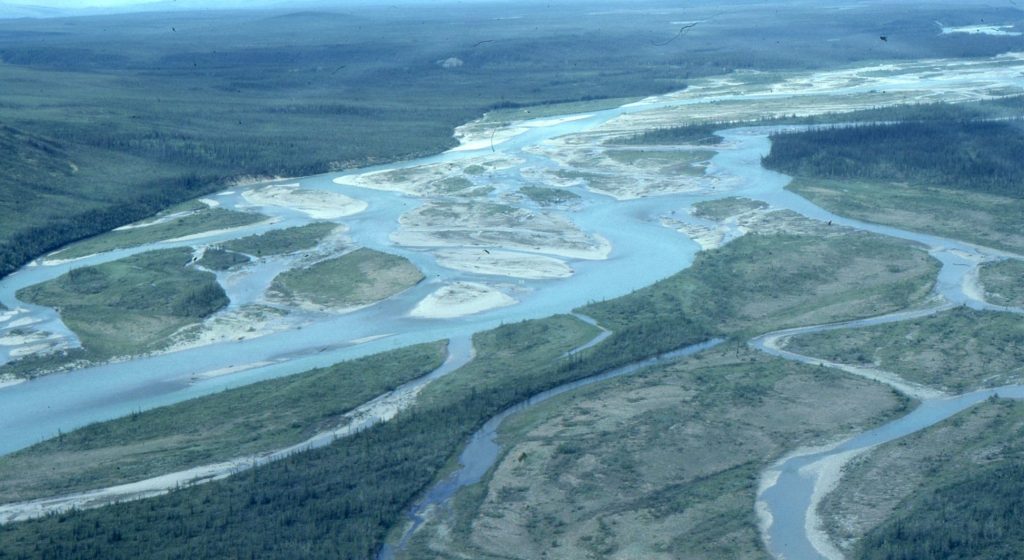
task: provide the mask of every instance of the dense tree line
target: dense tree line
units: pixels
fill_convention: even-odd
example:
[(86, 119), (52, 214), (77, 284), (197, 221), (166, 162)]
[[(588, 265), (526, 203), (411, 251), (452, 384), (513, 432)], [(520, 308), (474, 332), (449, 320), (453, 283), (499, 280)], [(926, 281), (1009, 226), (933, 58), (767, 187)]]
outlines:
[(855, 557), (864, 560), (914, 560), (926, 558), (939, 558), (951, 560), (987, 560), (1019, 558), (1024, 554), (1024, 490), (1024, 463), (1017, 459), (965, 473), (961, 478), (924, 495), (911, 497), (894, 519), (887, 521), (867, 534), (857, 547)]
[(689, 144), (712, 145), (720, 143), (722, 138), (713, 133), (731, 125), (727, 123), (715, 122), (671, 127), (664, 127), (625, 138), (617, 139), (609, 143), (627, 145)]
[(766, 167), (794, 175), (834, 179), (850, 179), (901, 182), (955, 188), (1020, 198), (1024, 196), (1024, 128), (1020, 121), (994, 121), (974, 122), (955, 121), (951, 122), (914, 122), (852, 126), (772, 135), (772, 152), (762, 160)]

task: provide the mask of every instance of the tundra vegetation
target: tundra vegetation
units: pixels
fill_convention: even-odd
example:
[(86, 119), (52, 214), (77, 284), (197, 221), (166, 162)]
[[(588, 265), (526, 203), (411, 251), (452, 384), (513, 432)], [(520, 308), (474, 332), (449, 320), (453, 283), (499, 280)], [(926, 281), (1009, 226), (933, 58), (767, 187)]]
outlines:
[(83, 350), (73, 354), (77, 358), (95, 361), (158, 350), (168, 344), (171, 335), (183, 328), (200, 322), (228, 304), (228, 298), (212, 274), (192, 267), (193, 254), (189, 247), (152, 251), (95, 266), (75, 268), (55, 279), (20, 290), (17, 295), (22, 301), (59, 308), (63, 320), (80, 338)]
[(872, 366), (890, 372), (896, 372), (903, 378), (924, 385), (959, 393), (983, 387), (995, 387), (1020, 382), (1024, 376), (1024, 328), (1017, 314), (958, 308), (920, 319), (861, 328), (829, 331), (792, 337), (786, 344), (786, 349), (797, 353), (847, 364)]
[(1024, 262), (1010, 259), (991, 263), (985, 263), (980, 270), (980, 280), (984, 290), (986, 298), (991, 302), (998, 305), (1024, 307)]
[(292, 253), (313, 248), (323, 239), (338, 227), (335, 223), (325, 222), (315, 222), (306, 225), (270, 231), (261, 234), (228, 241), (218, 246), (223, 249), (256, 257), (279, 255)]
[(301, 305), (305, 303), (323, 308), (344, 309), (367, 305), (385, 299), (414, 285), (424, 278), (422, 273), (405, 258), (365, 248), (360, 248), (340, 256), (323, 260), (304, 268), (289, 270), (278, 275), (272, 282), (269, 293), (273, 299)]

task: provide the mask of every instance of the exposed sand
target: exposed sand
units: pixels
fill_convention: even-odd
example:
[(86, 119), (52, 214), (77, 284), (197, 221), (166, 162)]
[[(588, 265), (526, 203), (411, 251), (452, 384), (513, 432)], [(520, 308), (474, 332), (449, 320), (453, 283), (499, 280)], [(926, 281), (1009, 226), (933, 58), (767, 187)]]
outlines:
[(592, 117), (592, 114), (578, 114), (555, 118), (544, 118), (521, 122), (521, 125), (531, 128), (538, 128), (554, 126), (570, 122), (586, 119)]
[(855, 457), (871, 449), (871, 446), (832, 455), (801, 468), (799, 473), (804, 476), (815, 477), (815, 482), (805, 520), (805, 531), (809, 540), (814, 548), (823, 556), (829, 560), (843, 560), (844, 556), (828, 536), (822, 519), (818, 512), (818, 507), (826, 495), (836, 489), (841, 479), (843, 466)]
[(510, 140), (532, 129), (550, 127), (591, 117), (591, 114), (580, 114), (561, 117), (544, 118), (506, 123), (490, 120), (487, 116), (456, 128), (453, 135), (460, 142), (459, 146), (451, 149), (452, 152), (468, 151), (490, 149)]
[(12, 329), (29, 326), (36, 324), (42, 321), (42, 319), (35, 317), (30, 316), (28, 317), (23, 317), (12, 321), (5, 327)]
[(287, 319), (285, 311), (263, 305), (247, 305), (237, 308), (229, 309), (206, 319), (200, 324), (187, 326), (170, 336), (171, 346), (164, 352), (171, 352), (229, 341), (238, 341), (256, 338), (296, 327), (301, 323)]
[(408, 315), (419, 318), (444, 319), (465, 316), (515, 304), (517, 300), (494, 288), (483, 284), (468, 282), (457, 282), (438, 289), (419, 302)]
[(301, 212), (314, 219), (331, 220), (349, 216), (363, 211), (369, 206), (366, 202), (349, 197), (343, 194), (330, 192), (305, 189), (289, 186), (273, 185), (259, 189), (245, 191), (242, 196), (250, 204), (257, 206), (272, 206), (283, 207)]
[(486, 181), (480, 181), (475, 174), (466, 172), (466, 168), (479, 167), (486, 173), (512, 168), (521, 164), (521, 159), (503, 154), (496, 153), (478, 156), (454, 162), (442, 162), (431, 164), (371, 172), (335, 178), (333, 183), (401, 193), (413, 196), (473, 196), (477, 189), (488, 186)]
[(552, 257), (506, 251), (477, 249), (443, 249), (435, 252), (435, 257), (439, 265), (451, 269), (478, 274), (505, 276), (528, 279), (541, 279), (564, 278), (571, 276), (574, 270), (563, 261)]
[(755, 507), (755, 513), (758, 519), (759, 532), (767, 547), (769, 536), (769, 530), (774, 521), (774, 519), (766, 502), (760, 498), (765, 491), (775, 485), (781, 475), (781, 471), (777, 467), (782, 463), (780, 462), (761, 473), (756, 494)]
[(10, 375), (6, 375), (4, 376), (0, 376), (0, 389), (8, 388), (26, 381), (25, 379), (21, 378), (17, 378)]
[(276, 363), (271, 361), (260, 361), (253, 363), (229, 366), (213, 370), (201, 372), (191, 376), (191, 380), (194, 381), (209, 379), (229, 375), (256, 368)]
[(559, 215), (491, 203), (440, 203), (430, 202), (400, 217), (401, 228), (390, 235), (391, 242), (411, 247), (448, 248), (462, 247), (501, 248), (587, 260), (602, 260), (608, 258), (612, 248), (610, 243), (601, 235), (584, 233), (571, 221)]
[(998, 36), (1021, 36), (1023, 32), (1010, 31), (1015, 28), (1013, 24), (1003, 25), (972, 25), (957, 27), (943, 26), (940, 24), (942, 34), (976, 34)]
[(452, 152), (483, 150), (498, 146), (528, 131), (530, 129), (518, 122), (514, 127), (497, 123), (480, 123), (475, 121), (468, 124), (457, 127), (453, 135), (460, 142), (459, 146), (451, 149)]
[[(251, 228), (262, 226), (271, 225), (280, 222), (282, 218), (273, 217), (263, 221), (232, 228), (224, 228), (205, 231), (169, 239), (159, 241), (155, 243), (176, 243), (204, 239), (213, 236), (236, 231), (242, 231)], [(48, 261), (47, 264), (59, 264), (56, 262), (52, 262)]]
[(730, 230), (727, 226), (722, 225), (708, 226), (686, 223), (670, 218), (663, 217), (660, 222), (666, 227), (676, 230), (700, 245), (702, 251), (705, 251), (718, 248), (724, 245)]

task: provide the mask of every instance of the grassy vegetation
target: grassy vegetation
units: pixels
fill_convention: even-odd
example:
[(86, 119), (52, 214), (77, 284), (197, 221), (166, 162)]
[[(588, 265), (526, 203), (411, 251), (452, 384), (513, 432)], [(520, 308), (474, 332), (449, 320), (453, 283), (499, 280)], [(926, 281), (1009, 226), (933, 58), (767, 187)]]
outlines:
[(452, 516), (442, 512), (419, 532), (404, 557), (539, 558), (545, 553), (559, 557), (726, 558), (769, 558), (761, 543), (753, 504), (760, 469), (793, 447), (823, 442), (905, 412), (908, 403), (886, 388), (832, 371), (771, 358), (736, 344), (632, 376), (596, 385), (549, 401), (508, 420), (500, 433), (506, 452), (487, 480), (458, 494)]
[(321, 261), (305, 268), (289, 270), (277, 276), (272, 283), (270, 289), (276, 297), (295, 302), (307, 302), (318, 306), (344, 308), (365, 305), (385, 299), (418, 283), (423, 277), (422, 273), (407, 260), (401, 257), (364, 248), (360, 248), (342, 256)]
[(930, 291), (940, 264), (914, 245), (871, 234), (822, 226), (810, 235), (746, 235), (717, 250), (700, 253), (691, 267), (671, 277), (618, 299), (589, 305), (580, 310), (612, 329), (671, 329), (675, 319), (681, 317), (712, 327), (715, 333), (732, 336), (744, 336), (802, 324), (815, 324), (883, 313), (903, 308), (923, 300)]
[(919, 432), (883, 445), (852, 461), (847, 467), (837, 489), (827, 496), (822, 507), (831, 533), (853, 558), (871, 559), (952, 558), (1012, 558), (1021, 556), (1021, 507), (1020, 496), (1024, 463), (1024, 403), (993, 399)]
[(986, 299), (993, 304), (1009, 306), (1024, 306), (1024, 262), (1016, 260), (1004, 260), (994, 263), (984, 264), (979, 271), (981, 283), (984, 287)]
[(1018, 252), (1024, 249), (1024, 201), (1009, 197), (942, 188), (881, 182), (796, 178), (787, 188), (830, 211), (856, 219), (973, 242), (981, 245)]
[(338, 424), (343, 413), (438, 367), (444, 359), (445, 342), (412, 346), (290, 376), (247, 386), (89, 426), (0, 458), (0, 477), (6, 482), (0, 490), (0, 503), (28, 500), (114, 485), (291, 445)]
[(150, 243), (215, 230), (233, 228), (252, 224), (264, 220), (266, 216), (255, 213), (231, 211), (219, 208), (213, 208), (200, 211), (171, 221), (148, 226), (108, 232), (74, 244), (55, 254), (53, 258), (70, 259), (122, 248), (136, 247)]
[(338, 227), (335, 223), (325, 222), (316, 222), (301, 226), (277, 230), (272, 230), (262, 234), (229, 241), (219, 245), (224, 249), (257, 257), (286, 254), (315, 247), (321, 240)]
[(872, 365), (897, 374), (909, 380), (929, 386), (961, 392), (982, 387), (992, 387), (1021, 382), (1024, 374), (1024, 326), (1017, 315), (959, 308), (921, 319), (857, 329), (848, 329), (810, 334), (791, 338), (786, 349), (802, 354), (855, 365)]
[(745, 198), (733, 197), (699, 202), (693, 206), (693, 214), (698, 217), (715, 221), (723, 221), (733, 216), (746, 212), (757, 210), (763, 210), (768, 208), (768, 204), (766, 203)]
[(533, 186), (523, 186), (518, 191), (523, 194), (535, 202), (545, 206), (562, 204), (579, 200), (580, 196), (566, 189), (561, 189)]
[(222, 271), (227, 270), (234, 266), (245, 264), (252, 260), (246, 255), (213, 247), (205, 250), (202, 258), (197, 261), (198, 265), (211, 270)]
[(78, 335), (86, 352), (82, 357), (97, 360), (118, 356), (138, 354), (163, 348), (171, 334), (186, 326), (200, 322), (228, 304), (228, 298), (211, 273), (188, 267), (193, 253), (188, 247), (148, 252), (96, 266), (77, 268), (55, 279), (19, 290), (16, 296), (23, 301), (58, 308), (64, 323)]

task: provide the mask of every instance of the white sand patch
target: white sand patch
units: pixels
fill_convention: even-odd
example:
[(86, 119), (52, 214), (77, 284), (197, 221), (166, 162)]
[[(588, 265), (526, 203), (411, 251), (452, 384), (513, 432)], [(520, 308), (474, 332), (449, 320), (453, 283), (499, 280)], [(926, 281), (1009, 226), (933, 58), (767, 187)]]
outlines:
[(217, 193), (217, 196), (228, 196), (236, 194), (235, 191), (227, 190), (228, 191), (224, 191)]
[(592, 117), (592, 114), (579, 114), (556, 118), (537, 119), (523, 122), (522, 125), (531, 128), (538, 128), (549, 127), (585, 119)]
[(283, 207), (302, 212), (314, 219), (331, 220), (349, 216), (363, 211), (369, 206), (366, 202), (352, 198), (340, 193), (303, 189), (287, 186), (280, 186), (276, 185), (255, 190), (251, 190), (243, 192), (243, 198), (249, 203), (256, 206), (272, 206)]
[(12, 329), (33, 325), (42, 322), (42, 319), (35, 317), (23, 317), (23, 318), (12, 320), (7, 326), (7, 328)]
[(702, 251), (705, 251), (721, 247), (725, 242), (731, 229), (723, 225), (709, 226), (697, 224), (692, 224), (683, 222), (669, 218), (662, 218), (661, 222), (664, 226), (675, 230), (681, 233), (700, 245)]
[(444, 319), (465, 316), (497, 308), (513, 305), (518, 301), (495, 288), (483, 284), (467, 282), (458, 282), (443, 287), (428, 295), (408, 314), (413, 317), (424, 318), (437, 318)]
[(352, 345), (358, 345), (389, 337), (393, 336), (395, 333), (384, 333), (386, 334), (372, 335), (352, 340), (348, 342)]
[(273, 364), (275, 362), (269, 361), (261, 361), (253, 363), (229, 366), (213, 370), (198, 373), (191, 376), (192, 381), (204, 380), (233, 374), (248, 370)]
[(498, 128), (497, 124), (489, 126), (476, 126), (467, 128), (461, 127), (456, 128), (455, 137), (461, 144), (448, 151), (452, 152), (471, 151), (489, 149), (498, 146), (528, 131), (528, 127), (524, 126), (506, 127)]
[(400, 229), (389, 235), (392, 242), (404, 246), (435, 248), (475, 247), (492, 249), (501, 248), (566, 257), (573, 259), (602, 260), (608, 258), (612, 248), (610, 243), (602, 236), (581, 231), (573, 222), (560, 215), (492, 203), (468, 202), (430, 202), (401, 216)]
[(11, 375), (6, 375), (4, 376), (0, 376), (0, 389), (11, 387), (19, 384), (27, 380), (22, 378), (18, 378)]
[(221, 206), (220, 202), (213, 199), (207, 198), (202, 198), (197, 201), (204, 204), (209, 208), (216, 208)]
[(471, 249), (446, 249), (435, 251), (435, 257), (439, 265), (450, 269), (479, 274), (505, 276), (517, 278), (535, 279), (567, 278), (573, 274), (573, 269), (563, 261), (552, 257), (495, 250)]
[(146, 220), (139, 222), (118, 227), (113, 229), (113, 231), (122, 231), (138, 229), (150, 227), (162, 224), (181, 218), (195, 214), (195, 211), (183, 211), (170, 214), (159, 218)]
[(0, 336), (0, 346), (20, 346), (39, 341), (41, 338), (45, 338), (47, 336), (40, 333), (35, 333), (28, 335), (10, 335)]
[(264, 336), (298, 326), (293, 322), (288, 320), (286, 312), (267, 306), (250, 305), (227, 310), (208, 318), (198, 325), (189, 325), (168, 337), (173, 341), (166, 352), (170, 352), (199, 347), (222, 342), (247, 340)]
[(1021, 36), (1023, 32), (1011, 31), (1015, 26), (1011, 24), (1007, 25), (972, 25), (956, 27), (946, 26), (940, 25), (942, 34), (972, 34), (998, 36)]
[(826, 495), (835, 490), (841, 479), (843, 466), (855, 457), (872, 448), (868, 447), (831, 455), (804, 467), (799, 470), (801, 475), (816, 478), (805, 520), (805, 532), (810, 542), (817, 552), (829, 560), (843, 560), (844, 556), (827, 535), (824, 526), (824, 521), (818, 513), (818, 507)]
[(281, 218), (273, 217), (273, 218), (252, 224), (249, 224), (232, 228), (226, 228), (211, 230), (160, 241), (159, 243), (174, 243), (198, 240), (226, 233), (234, 232), (256, 227), (263, 226), (272, 225), (281, 221)]
[(970, 271), (964, 274), (961, 287), (962, 292), (970, 299), (980, 302), (986, 302), (986, 293), (979, 276), (979, 266), (975, 264)]
[(775, 485), (781, 475), (781, 471), (777, 468), (780, 463), (777, 463), (774, 467), (764, 471), (760, 475), (755, 504), (755, 512), (758, 519), (759, 531), (765, 541), (768, 541), (769, 530), (774, 521), (773, 517), (767, 503), (761, 497), (764, 492)]
[(9, 352), (10, 357), (15, 358), (20, 358), (31, 355), (47, 351), (53, 348), (52, 344), (42, 343), (40, 344), (34, 344), (14, 349)]
[(465, 173), (465, 169), (474, 166), (482, 168), (484, 172), (494, 172), (519, 166), (523, 163), (522, 159), (502, 154), (494, 153), (462, 159), (457, 162), (440, 162), (431, 164), (369, 172), (355, 175), (344, 176), (333, 179), (334, 184), (349, 185), (378, 190), (397, 192), (413, 196), (441, 195), (446, 196), (462, 196), (483, 185), (478, 185), (473, 179), (474, 175)]

